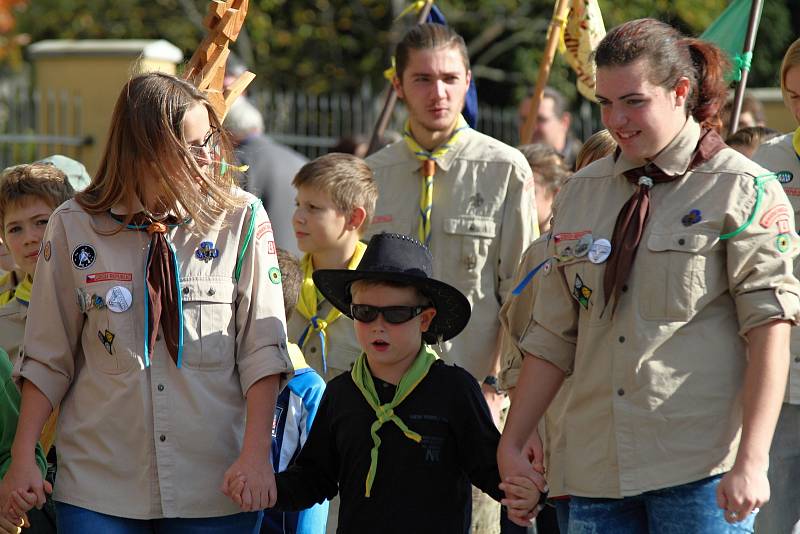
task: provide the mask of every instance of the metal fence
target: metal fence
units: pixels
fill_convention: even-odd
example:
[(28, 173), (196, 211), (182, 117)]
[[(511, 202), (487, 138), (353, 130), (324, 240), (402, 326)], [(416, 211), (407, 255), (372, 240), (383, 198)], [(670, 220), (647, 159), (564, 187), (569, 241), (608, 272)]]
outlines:
[(91, 144), (92, 140), (82, 133), (81, 115), (82, 101), (80, 96), (71, 96), (65, 93), (48, 92), (44, 94), (30, 88), (27, 78), (14, 78), (0, 81), (0, 169), (15, 164), (34, 161), (55, 153), (63, 154), (80, 160), (81, 147)]

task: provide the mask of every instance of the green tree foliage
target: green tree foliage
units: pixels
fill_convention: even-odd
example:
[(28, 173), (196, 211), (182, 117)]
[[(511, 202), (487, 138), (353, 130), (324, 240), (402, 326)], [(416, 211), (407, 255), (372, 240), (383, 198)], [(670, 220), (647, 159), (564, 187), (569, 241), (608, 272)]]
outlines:
[[(397, 23), (392, 20), (411, 0), (251, 0), (245, 31), (234, 49), (258, 76), (256, 83), (263, 86), (291, 88), (317, 93), (336, 91), (357, 92), (366, 88), (376, 92), (386, 85), (381, 73), (388, 65), (392, 46), (414, 17), (409, 15)], [(439, 0), (438, 4), (454, 27), (465, 37), (482, 100), (500, 104), (516, 101), (534, 84), (555, 0)], [(188, 58), (205, 32), (200, 24), (208, 3), (204, 0), (35, 0), (17, 12), (17, 32), (29, 35), (31, 41), (60, 38), (165, 38), (180, 47)], [(727, 5), (726, 0), (599, 0), (607, 29), (629, 19), (650, 16), (669, 22), (690, 35), (700, 34)], [(751, 86), (776, 85), (779, 62), (786, 47), (799, 32), (800, 22), (789, 6), (798, 0), (767, 0), (765, 6), (750, 81)], [(574, 98), (574, 76), (560, 58), (555, 59), (550, 82)]]

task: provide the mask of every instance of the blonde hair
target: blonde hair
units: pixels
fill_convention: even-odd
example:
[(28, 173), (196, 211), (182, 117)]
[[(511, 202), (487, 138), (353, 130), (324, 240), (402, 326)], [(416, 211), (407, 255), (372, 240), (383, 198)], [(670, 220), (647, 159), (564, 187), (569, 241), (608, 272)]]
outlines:
[(610, 155), (616, 150), (617, 144), (606, 128), (595, 133), (585, 142), (577, 155), (575, 165), (575, 171), (579, 170), (597, 160)]
[[(135, 76), (125, 84), (117, 100), (113, 113), (106, 146), (98, 170), (87, 189), (75, 196), (77, 201), (88, 213), (97, 214), (106, 212), (117, 204), (123, 204), (128, 212), (124, 223), (130, 223), (136, 201), (145, 198), (145, 188), (157, 185), (161, 188), (160, 210), (191, 218), (199, 232), (204, 232), (216, 224), (223, 212), (244, 205), (244, 200), (233, 195), (235, 181), (222, 162), (232, 161), (231, 143), (208, 100), (191, 84), (174, 76), (157, 71)], [(190, 152), (183, 133), (183, 122), (187, 111), (195, 105), (201, 105), (207, 110), (211, 127), (217, 132), (215, 160), (204, 173)], [(145, 181), (145, 177), (152, 177), (156, 183)], [(202, 180), (199, 188), (196, 182), (198, 176)]]
[(800, 39), (797, 39), (789, 46), (782, 61), (780, 73), (780, 82), (781, 90), (785, 105), (789, 108), (789, 100), (785, 83), (786, 75), (789, 69), (795, 66), (800, 66)]
[(524, 155), (530, 166), (534, 175), (534, 180), (544, 186), (548, 191), (554, 195), (558, 192), (567, 178), (572, 174), (557, 151), (548, 145), (540, 143), (521, 145), (518, 149)]
[(295, 188), (306, 187), (321, 191), (330, 197), (337, 210), (342, 214), (349, 215), (353, 209), (360, 207), (366, 211), (366, 218), (359, 230), (360, 236), (366, 229), (373, 216), (378, 195), (378, 189), (371, 170), (363, 160), (350, 154), (338, 153), (331, 153), (319, 157), (304, 165), (293, 179), (292, 184)]
[(9, 210), (24, 203), (33, 198), (40, 199), (50, 206), (53, 210), (58, 206), (72, 197), (75, 193), (65, 174), (52, 164), (44, 163), (35, 163), (14, 166), (4, 169), (0, 175), (0, 233), (5, 234), (5, 217)]

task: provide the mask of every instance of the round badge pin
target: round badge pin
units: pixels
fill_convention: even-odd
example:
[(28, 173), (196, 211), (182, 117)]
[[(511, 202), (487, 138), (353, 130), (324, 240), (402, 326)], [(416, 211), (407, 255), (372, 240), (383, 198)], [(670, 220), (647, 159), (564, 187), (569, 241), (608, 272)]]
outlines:
[(273, 267), (269, 269), (268, 274), (270, 281), (274, 284), (279, 284), (281, 281), (281, 273), (278, 267)]
[(577, 244), (576, 244), (574, 253), (575, 257), (582, 257), (588, 254), (590, 248), (593, 243), (593, 236), (590, 234), (586, 234), (580, 238)]
[(611, 245), (610, 241), (604, 238), (602, 238), (593, 242), (588, 251), (588, 258), (591, 263), (598, 264), (604, 263), (608, 258), (611, 252)]
[(45, 244), (43, 250), (43, 255), (46, 262), (50, 262), (49, 261), (51, 257), (51, 242), (48, 240)]
[(75, 267), (82, 270), (88, 268), (95, 262), (96, 256), (95, 248), (88, 244), (79, 244), (73, 251), (72, 256), (72, 260)]
[(130, 291), (127, 287), (121, 286), (114, 286), (106, 292), (105, 303), (106, 307), (111, 311), (117, 313), (121, 313), (126, 311), (130, 308), (132, 301), (132, 296)]
[(543, 265), (542, 270), (544, 275), (548, 275), (552, 270), (553, 259), (550, 259), (546, 261), (547, 262)]
[(783, 253), (790, 249), (790, 242), (788, 234), (779, 234), (776, 240), (776, 247), (779, 252)]

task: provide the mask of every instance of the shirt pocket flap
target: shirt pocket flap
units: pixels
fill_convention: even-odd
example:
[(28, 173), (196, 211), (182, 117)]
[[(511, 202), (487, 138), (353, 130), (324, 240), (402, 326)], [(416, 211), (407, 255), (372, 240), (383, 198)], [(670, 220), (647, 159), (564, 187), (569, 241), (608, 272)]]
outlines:
[(462, 217), (449, 218), (443, 219), (443, 229), (444, 233), (452, 235), (462, 235), (478, 237), (492, 238), (496, 236), (496, 223), (492, 218), (469, 216), (460, 216)]
[(231, 304), (234, 300), (236, 286), (233, 280), (224, 279), (202, 278), (195, 278), (191, 279), (182, 279), (181, 283), (182, 301), (199, 301), (213, 303), (220, 303)]
[(675, 233), (673, 234), (651, 234), (647, 241), (647, 245), (648, 249), (654, 252), (673, 251), (696, 253), (704, 252), (712, 248), (719, 241), (719, 236), (700, 233)]

